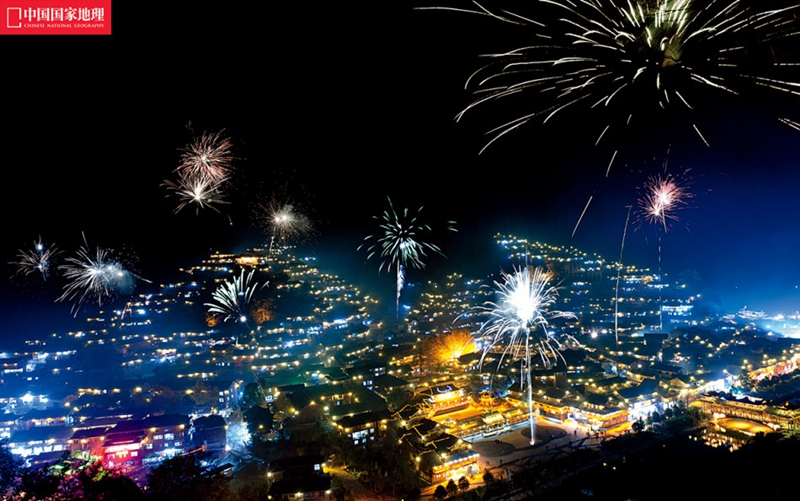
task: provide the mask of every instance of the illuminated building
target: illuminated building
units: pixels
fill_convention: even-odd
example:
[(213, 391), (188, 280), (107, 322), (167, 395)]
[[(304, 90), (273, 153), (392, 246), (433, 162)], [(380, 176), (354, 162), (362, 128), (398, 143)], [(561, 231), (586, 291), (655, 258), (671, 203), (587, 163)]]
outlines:
[(43, 427), (38, 427), (27, 430), (20, 430), (13, 433), (8, 443), (9, 449), (12, 453), (23, 457), (34, 456), (45, 453), (64, 451), (69, 451), (70, 447), (69, 440), (73, 434), (72, 428), (63, 426), (47, 426)]
[(342, 417), (336, 421), (336, 426), (339, 431), (351, 439), (355, 445), (361, 445), (363, 448), (368, 443), (384, 435), (389, 421), (391, 418), (391, 413), (386, 409), (376, 411), (368, 412)]
[(449, 479), (457, 479), (463, 476), (469, 477), (479, 473), (480, 468), (478, 466), (477, 461), (479, 454), (468, 449), (462, 449), (449, 452), (445, 452), (429, 451), (422, 453), (420, 461), (420, 477), (433, 484), (445, 482)]
[(444, 384), (425, 389), (418, 392), (425, 396), (425, 404), (423, 410), (431, 415), (438, 414), (463, 409), (469, 406), (469, 399), (463, 389), (457, 387), (453, 384)]
[(273, 475), (274, 481), (269, 490), (268, 499), (293, 501), (304, 500), (330, 500), (331, 488), (331, 477), (324, 474), (324, 458), (320, 455), (307, 455), (280, 459), (275, 461), (273, 467)]
[(186, 433), (189, 428), (189, 416), (172, 414), (118, 422), (115, 427), (107, 431), (103, 447), (103, 455), (104, 465), (108, 468), (120, 468), (124, 471), (157, 463), (186, 451)]
[(219, 415), (210, 415), (193, 419), (189, 433), (192, 443), (196, 447), (202, 447), (204, 451), (220, 453), (220, 455), (224, 455), (225, 450), (227, 443), (227, 425), (224, 418)]
[(105, 434), (109, 428), (103, 427), (80, 429), (75, 431), (69, 441), (70, 445), (71, 454), (78, 454), (86, 458), (92, 458), (103, 457), (104, 454)]
[(18, 419), (16, 425), (18, 429), (27, 429), (50, 426), (64, 426), (71, 425), (72, 418), (68, 415), (69, 411), (63, 408), (49, 409), (34, 409), (30, 410)]
[[(115, 429), (110, 430), (103, 443), (103, 462), (105, 467), (109, 469), (117, 469), (126, 472), (142, 466), (142, 447), (144, 439), (144, 430), (139, 428), (127, 431), (123, 431), (115, 426)], [(126, 425), (121, 428), (127, 428)]]
[(479, 454), (471, 450), (469, 443), (453, 435), (442, 431), (442, 427), (438, 423), (426, 418), (415, 418), (400, 430), (401, 440), (417, 467), (420, 477), (429, 483), (436, 484), (451, 478), (457, 479), (463, 476), (470, 476), (479, 473), (478, 458)]

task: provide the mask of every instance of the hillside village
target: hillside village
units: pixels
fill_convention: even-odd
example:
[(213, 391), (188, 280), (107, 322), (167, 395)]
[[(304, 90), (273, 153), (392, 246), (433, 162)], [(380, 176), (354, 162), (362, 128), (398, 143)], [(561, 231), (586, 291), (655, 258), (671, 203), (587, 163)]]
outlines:
[[(216, 465), (233, 473), (252, 463), (264, 470), (273, 499), (287, 499), (300, 491), (307, 500), (336, 497), (328, 469), (347, 467), (358, 472), (359, 451), (380, 447), (386, 464), (378, 466), (396, 473), (393, 483), (371, 471), (364, 480), (373, 490), (398, 494), (401, 490), (479, 477), (488, 467), (472, 444), (497, 437), (529, 419), (528, 390), (520, 352), (491, 344), (484, 334), (482, 305), (494, 299), (493, 277), (465, 277), (457, 273), (416, 286), (419, 291), (402, 319), (378, 318), (378, 302), (323, 268), (314, 258), (295, 256), (296, 249), (275, 247), (238, 254), (215, 253), (197, 265), (181, 270), (184, 280), (167, 284), (91, 314), (84, 330), (54, 333), (46, 339), (30, 339), (20, 348), (8, 347), (2, 358), (0, 434), (12, 453), (31, 467), (52, 464), (66, 455), (97, 460), (142, 484), (151, 470), (167, 459), (200, 451), (211, 454)], [(538, 421), (571, 425), (587, 434), (623, 434), (638, 423), (654, 426), (677, 409), (692, 405), (711, 415), (742, 417), (776, 430), (796, 425), (798, 342), (761, 329), (752, 317), (714, 315), (698, 310), (699, 299), (689, 285), (650, 270), (612, 262), (575, 250), (498, 235), (495, 241), (506, 257), (500, 268), (526, 265), (550, 270), (559, 280), (557, 309), (574, 313), (574, 317), (553, 319), (547, 328), (560, 349), (531, 358), (531, 404)], [(252, 272), (253, 297), (239, 319), (208, 312), (214, 290), (246, 272)], [(717, 436), (708, 444), (726, 443)]]

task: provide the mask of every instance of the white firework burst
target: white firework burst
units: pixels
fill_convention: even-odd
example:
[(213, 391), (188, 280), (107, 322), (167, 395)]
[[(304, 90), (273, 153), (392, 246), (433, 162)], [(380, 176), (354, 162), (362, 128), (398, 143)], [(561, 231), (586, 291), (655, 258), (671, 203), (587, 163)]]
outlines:
[(95, 252), (91, 252), (88, 245), (84, 239), (84, 244), (74, 256), (66, 258), (59, 268), (67, 281), (62, 294), (56, 301), (74, 301), (71, 310), (75, 316), (86, 301), (95, 301), (99, 306), (118, 295), (131, 293), (135, 287), (135, 282), (138, 277), (126, 268), (122, 261), (113, 257), (110, 251), (97, 247)]
[(297, 205), (286, 202), (281, 202), (276, 199), (273, 199), (268, 202), (257, 206), (257, 216), (263, 223), (266, 233), (270, 235), (270, 251), (276, 241), (286, 244), (291, 241), (299, 241), (303, 239), (313, 231), (313, 224), (311, 220), (307, 215), (303, 213)]
[(183, 149), (181, 160), (178, 170), (181, 174), (186, 174), (196, 177), (208, 179), (215, 182), (221, 182), (226, 180), (230, 177), (232, 169), (232, 163), (235, 158), (232, 150), (233, 144), (230, 138), (223, 136), (221, 131), (216, 133), (205, 133), (195, 139)]
[[(379, 226), (383, 234), (366, 236), (365, 241), (374, 241), (373, 245), (367, 246), (368, 260), (378, 254), (381, 259), (379, 273), (384, 267), (389, 271), (394, 267), (396, 271), (396, 284), (397, 292), (396, 311), (399, 318), (399, 300), (402, 289), (405, 283), (405, 269), (409, 264), (415, 268), (420, 269), (426, 267), (422, 259), (427, 256), (426, 251), (430, 251), (444, 256), (440, 248), (434, 244), (422, 240), (423, 234), (432, 232), (430, 225), (418, 222), (418, 215), (423, 210), (421, 206), (414, 214), (406, 208), (399, 214), (395, 209), (389, 198), (389, 209), (383, 213), (382, 217), (373, 217), (380, 222)], [(449, 222), (448, 230), (455, 231), (453, 222)], [(357, 248), (361, 249), (368, 244), (365, 243)]]
[(515, 269), (511, 274), (501, 271), (502, 282), (495, 282), (498, 302), (486, 302), (479, 310), (490, 316), (481, 329), (482, 334), (491, 338), (485, 347), (480, 362), (481, 366), (487, 354), (495, 350), (496, 345), (504, 345), (499, 365), (507, 355), (519, 356), (522, 351), (524, 358), (524, 373), (528, 390), (530, 431), (532, 445), (535, 439), (535, 421), (533, 413), (531, 382), (531, 358), (534, 353), (538, 353), (544, 365), (548, 368), (552, 366), (552, 360), (562, 356), (558, 353), (562, 346), (558, 339), (548, 331), (548, 320), (558, 318), (575, 318), (574, 313), (550, 309), (555, 305), (558, 293), (556, 287), (551, 285), (552, 273), (542, 268), (525, 267)]
[(15, 274), (28, 275), (35, 273), (41, 274), (43, 279), (47, 280), (53, 267), (57, 256), (61, 253), (55, 245), (49, 246), (44, 244), (40, 235), (38, 240), (34, 241), (33, 248), (28, 250), (20, 249), (17, 256), (18, 260), (11, 263), (17, 266)]
[(221, 316), (225, 322), (231, 320), (235, 322), (247, 322), (248, 308), (255, 292), (259, 289), (265, 287), (267, 283), (261, 285), (253, 282), (253, 277), (256, 269), (251, 270), (246, 276), (243, 268), (240, 275), (224, 282), (212, 293), (212, 298), (215, 302), (205, 304), (208, 308), (210, 314)]
[(194, 205), (196, 210), (196, 214), (203, 208), (210, 208), (219, 213), (219, 209), (215, 205), (228, 203), (224, 200), (224, 180), (219, 181), (202, 175), (194, 174), (181, 174), (177, 181), (165, 180), (164, 185), (178, 197), (180, 202), (174, 210), (175, 214), (190, 205)]
[(798, 4), (745, 0), (627, 0), (542, 0), (529, 3), (531, 15), (490, 6), (498, 2), (473, 3), (473, 7), (432, 7), (427, 9), (467, 12), (507, 24), (512, 31), (517, 26), (526, 40), (513, 49), (484, 55), (489, 61), (469, 77), (465, 88), (474, 90), (476, 97), (457, 117), (457, 121), (475, 107), (500, 101), (511, 101), (514, 117), (487, 132), (492, 138), (486, 146), (508, 133), (530, 123), (544, 124), (566, 113), (573, 126), (599, 119), (595, 133), (596, 143), (622, 141), (637, 129), (662, 126), (667, 116), (689, 124), (703, 142), (708, 144), (697, 125), (699, 114), (719, 98), (762, 95), (765, 90), (795, 96), (800, 94), (796, 45), (800, 27), (797, 14)]

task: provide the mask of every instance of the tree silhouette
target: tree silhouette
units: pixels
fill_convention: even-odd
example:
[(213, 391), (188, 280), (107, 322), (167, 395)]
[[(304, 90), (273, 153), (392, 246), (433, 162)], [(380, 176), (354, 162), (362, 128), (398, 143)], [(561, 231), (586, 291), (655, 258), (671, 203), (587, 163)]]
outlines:
[(458, 490), (458, 486), (455, 481), (451, 478), (448, 482), (445, 488), (447, 492), (449, 495), (453, 495), (457, 494)]
[(22, 465), (21, 461), (13, 455), (8, 447), (8, 441), (4, 439), (0, 443), (0, 499), (14, 487), (19, 476)]

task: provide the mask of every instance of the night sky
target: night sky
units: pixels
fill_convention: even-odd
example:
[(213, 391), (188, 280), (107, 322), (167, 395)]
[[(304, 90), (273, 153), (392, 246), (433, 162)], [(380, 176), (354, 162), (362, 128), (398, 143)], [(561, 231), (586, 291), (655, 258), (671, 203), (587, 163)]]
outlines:
[[(366, 253), (355, 251), (364, 237), (377, 230), (373, 218), (387, 208), (387, 195), (399, 207), (422, 208), (421, 217), (437, 230), (456, 219), (459, 233), (435, 235), (448, 258), (430, 257), (426, 272), (411, 272), (410, 281), (468, 268), (496, 272), (491, 237), (497, 231), (574, 247), (617, 259), (628, 210), (647, 176), (660, 172), (666, 159), (669, 173), (686, 175), (693, 197), (666, 234), (648, 225), (628, 227), (624, 261), (655, 268), (658, 236), (662, 234), (662, 269), (673, 273), (696, 269), (707, 297), (727, 310), (749, 307), (789, 313), (800, 309), (800, 269), (794, 254), (800, 239), (800, 213), (797, 199), (799, 132), (777, 122), (780, 116), (800, 121), (800, 97), (787, 95), (725, 96), (707, 103), (701, 126), (710, 148), (702, 144), (692, 130), (657, 117), (626, 139), (608, 177), (604, 177), (611, 151), (592, 144), (604, 117), (573, 115), (543, 127), (533, 123), (509, 134), (480, 155), (486, 131), (499, 122), (490, 104), (456, 124), (453, 117), (474, 99), (463, 83), (482, 62), (480, 54), (511, 49), (525, 36), (492, 19), (452, 12), (412, 10), (421, 3), (381, 2), (368, 8), (331, 3), (322, 7), (278, 6), (254, 10), (252, 4), (183, 5), (150, 14), (138, 5), (114, 3), (112, 37), (1, 37), (0, 46), (3, 61), (2, 158), (4, 180), (2, 257), (6, 263), (40, 236), (71, 255), (86, 236), (89, 245), (120, 249), (138, 257), (141, 274), (157, 283), (179, 266), (191, 265), (214, 250), (235, 252), (264, 240), (252, 210), (275, 193), (287, 193), (315, 220), (316, 236), (305, 244), (350, 279), (371, 284), (378, 276), (378, 261), (365, 263)], [(174, 174), (182, 149), (197, 133), (223, 131), (235, 143), (235, 183), (220, 213), (186, 208), (176, 214), (163, 182)], [(49, 308), (56, 290), (4, 278), (1, 282), (0, 336), (23, 325), (14, 319)], [(573, 237), (573, 230), (590, 195), (593, 200)], [(379, 282), (391, 294), (393, 277), (384, 273)]]

